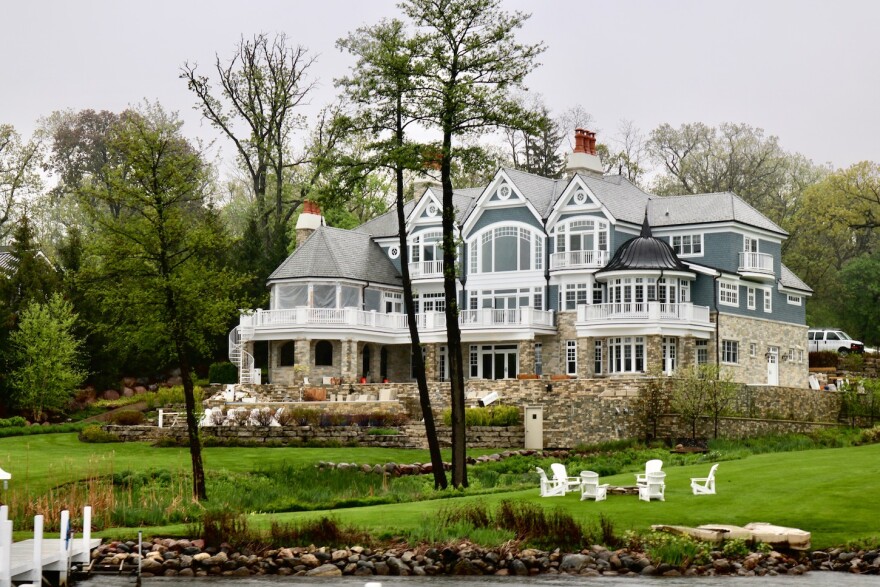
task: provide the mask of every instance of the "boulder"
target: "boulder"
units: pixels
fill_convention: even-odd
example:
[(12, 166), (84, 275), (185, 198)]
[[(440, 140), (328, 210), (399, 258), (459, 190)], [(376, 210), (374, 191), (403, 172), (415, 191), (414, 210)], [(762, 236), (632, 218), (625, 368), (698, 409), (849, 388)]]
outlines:
[(342, 571), (336, 566), (328, 562), (306, 572), (306, 576), (325, 577), (342, 576)]
[(101, 395), (101, 397), (106, 400), (119, 400), (120, 394), (115, 390), (110, 389), (105, 391)]

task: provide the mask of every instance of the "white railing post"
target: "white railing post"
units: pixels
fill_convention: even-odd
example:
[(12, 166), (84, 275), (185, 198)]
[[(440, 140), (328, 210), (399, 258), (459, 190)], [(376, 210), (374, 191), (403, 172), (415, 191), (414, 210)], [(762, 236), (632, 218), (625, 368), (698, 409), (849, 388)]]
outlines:
[(92, 509), (90, 505), (83, 508), (83, 529), (81, 543), (82, 541), (82, 552), (76, 557), (75, 562), (86, 564), (90, 561), (91, 524)]
[(522, 307), (520, 310), (520, 324), (527, 325), (531, 325), (533, 321), (532, 318), (532, 307)]
[(0, 587), (11, 587), (11, 550), (13, 525), (12, 521), (7, 519), (7, 506), (3, 505), (2, 508), (3, 515), (0, 521)]
[(37, 586), (42, 586), (42, 547), (44, 519), (43, 515), (36, 515), (34, 518), (34, 534), (33, 554), (32, 585)]
[(158, 410), (158, 428), (163, 428), (164, 418), (164, 411), (161, 407)]
[(62, 510), (60, 520), (59, 553), (59, 560), (60, 564), (59, 575), (59, 586), (64, 587), (67, 585), (68, 577), (69, 553), (70, 514), (68, 510)]
[(648, 302), (648, 318), (651, 320), (658, 320), (660, 317), (660, 302), (654, 301), (650, 301), (652, 302)]

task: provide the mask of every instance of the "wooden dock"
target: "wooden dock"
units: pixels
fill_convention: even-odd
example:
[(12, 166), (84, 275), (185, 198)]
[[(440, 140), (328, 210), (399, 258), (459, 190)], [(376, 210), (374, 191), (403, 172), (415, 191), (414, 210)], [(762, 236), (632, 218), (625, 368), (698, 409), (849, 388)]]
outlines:
[(61, 529), (58, 538), (43, 538), (43, 516), (39, 515), (34, 518), (34, 539), (12, 543), (12, 521), (7, 519), (8, 513), (6, 506), (1, 506), (0, 511), (0, 587), (9, 587), (13, 584), (26, 584), (36, 587), (41, 587), (45, 573), (57, 574), (57, 584), (63, 587), (67, 585), (69, 572), (72, 565), (88, 566), (92, 549), (100, 545), (101, 539), (91, 539), (91, 507), (84, 508), (83, 525), (84, 530), (82, 538), (75, 538), (70, 531), (69, 511), (61, 512)]

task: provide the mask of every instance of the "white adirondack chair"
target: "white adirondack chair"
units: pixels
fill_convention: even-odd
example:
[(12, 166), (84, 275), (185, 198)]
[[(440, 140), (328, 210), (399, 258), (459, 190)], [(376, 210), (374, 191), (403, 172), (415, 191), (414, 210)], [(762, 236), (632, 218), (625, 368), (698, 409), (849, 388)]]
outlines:
[(637, 485), (641, 485), (647, 483), (647, 475), (651, 473), (660, 472), (662, 469), (662, 460), (657, 459), (653, 459), (646, 462), (645, 469), (645, 474), (636, 474), (636, 479)]
[(715, 480), (715, 474), (719, 465), (716, 463), (710, 468), (710, 472), (706, 478), (691, 478), (691, 487), (694, 495), (707, 495), (716, 493)]
[(607, 494), (608, 484), (599, 484), (599, 474), (591, 471), (583, 471), (580, 473), (581, 481), (581, 501), (592, 499), (598, 502), (607, 499)]
[(540, 477), (540, 497), (565, 496), (565, 484), (559, 482), (555, 479), (550, 479), (542, 468), (536, 466), (536, 469)]
[(564, 465), (560, 463), (554, 463), (550, 466), (553, 473), (554, 479), (563, 484), (566, 492), (580, 490), (581, 478), (577, 476), (568, 476), (567, 471)]
[(638, 486), (640, 500), (649, 501), (653, 499), (658, 499), (665, 502), (665, 479), (666, 473), (662, 472), (656, 472), (646, 473), (645, 483)]

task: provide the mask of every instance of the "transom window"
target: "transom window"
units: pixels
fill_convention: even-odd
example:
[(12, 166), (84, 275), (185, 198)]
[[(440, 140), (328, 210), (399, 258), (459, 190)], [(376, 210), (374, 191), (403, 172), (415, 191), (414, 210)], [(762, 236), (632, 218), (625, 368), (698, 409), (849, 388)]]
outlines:
[(598, 219), (573, 220), (565, 224), (561, 224), (555, 228), (556, 240), (555, 244), (557, 253), (569, 251), (608, 251), (608, 223)]
[(512, 226), (503, 226), (487, 230), (478, 238), (474, 238), (469, 244), (469, 268), (472, 273), (481, 273), (539, 270), (543, 268), (543, 237), (532, 230), (524, 227)]
[(802, 305), (802, 297), (797, 295), (788, 294), (787, 298), (788, 304), (795, 305), (799, 306)]
[(690, 234), (688, 235), (680, 235), (672, 237), (672, 247), (675, 253), (682, 256), (695, 256), (702, 255), (702, 234)]

